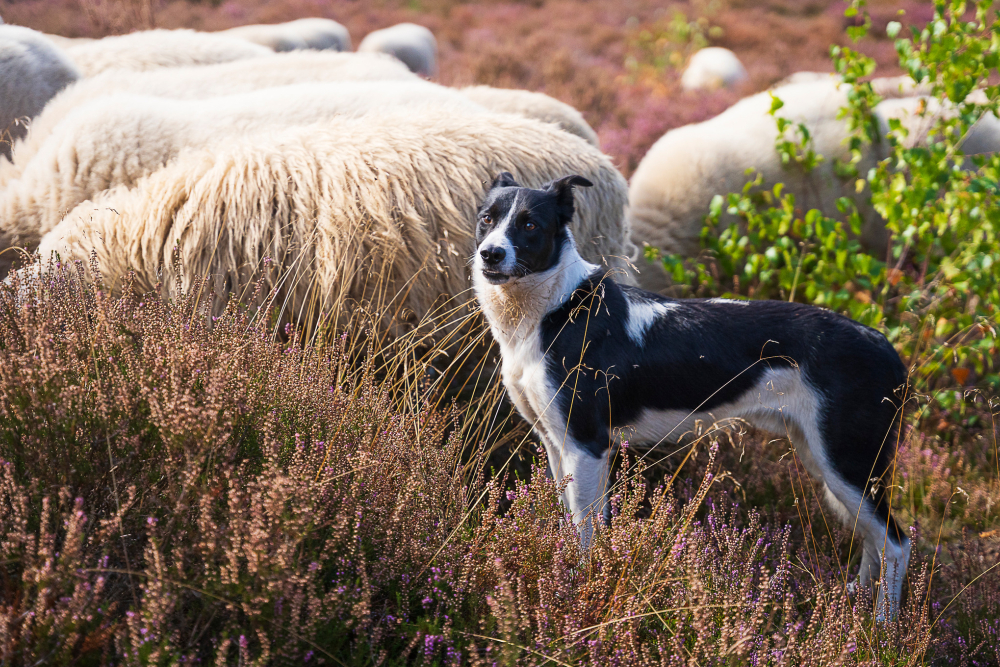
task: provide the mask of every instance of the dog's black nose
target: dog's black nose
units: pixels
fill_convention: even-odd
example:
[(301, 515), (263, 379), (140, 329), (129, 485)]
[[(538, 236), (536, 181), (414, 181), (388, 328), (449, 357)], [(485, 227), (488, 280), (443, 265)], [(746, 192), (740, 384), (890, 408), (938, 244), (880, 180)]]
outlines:
[(504, 260), (506, 253), (502, 247), (496, 246), (495, 247), (483, 249), (479, 252), (484, 262), (488, 265), (496, 265)]

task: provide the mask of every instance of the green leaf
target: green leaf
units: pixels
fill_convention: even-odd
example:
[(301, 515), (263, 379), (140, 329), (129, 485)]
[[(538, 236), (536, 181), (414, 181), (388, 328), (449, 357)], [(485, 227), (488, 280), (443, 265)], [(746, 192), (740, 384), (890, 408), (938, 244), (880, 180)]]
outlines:
[(717, 194), (712, 197), (709, 209), (709, 215), (713, 220), (717, 220), (720, 216), (723, 208), (724, 199), (721, 194)]
[(771, 105), (769, 113), (772, 115), (778, 110), (784, 106), (784, 102), (780, 98), (776, 96), (771, 92), (769, 92), (771, 99)]

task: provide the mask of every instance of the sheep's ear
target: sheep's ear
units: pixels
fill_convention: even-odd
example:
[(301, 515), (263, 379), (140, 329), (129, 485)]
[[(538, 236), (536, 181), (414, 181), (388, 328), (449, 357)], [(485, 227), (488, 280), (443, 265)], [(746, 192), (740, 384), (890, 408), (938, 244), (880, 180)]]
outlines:
[(544, 186), (543, 189), (554, 194), (556, 198), (556, 204), (559, 209), (560, 221), (567, 224), (572, 218), (575, 210), (573, 194), (573, 186), (592, 187), (593, 183), (589, 180), (579, 175), (570, 175), (552, 181)]
[(510, 172), (504, 171), (496, 176), (490, 187), (491, 190), (500, 187), (520, 187), (519, 182), (518, 184)]

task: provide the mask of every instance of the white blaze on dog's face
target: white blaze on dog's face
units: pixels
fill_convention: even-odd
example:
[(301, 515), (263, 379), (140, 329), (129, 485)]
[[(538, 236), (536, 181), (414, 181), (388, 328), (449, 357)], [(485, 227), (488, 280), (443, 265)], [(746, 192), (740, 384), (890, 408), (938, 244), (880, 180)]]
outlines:
[(580, 176), (567, 176), (551, 182), (537, 190), (521, 187), (509, 172), (502, 172), (494, 181), (478, 214), (476, 232), (477, 250), (474, 260), (475, 269), (491, 284), (500, 285), (534, 273), (544, 272), (558, 263), (563, 243), (567, 237), (567, 227), (574, 214), (572, 186), (591, 186), (592, 182)]

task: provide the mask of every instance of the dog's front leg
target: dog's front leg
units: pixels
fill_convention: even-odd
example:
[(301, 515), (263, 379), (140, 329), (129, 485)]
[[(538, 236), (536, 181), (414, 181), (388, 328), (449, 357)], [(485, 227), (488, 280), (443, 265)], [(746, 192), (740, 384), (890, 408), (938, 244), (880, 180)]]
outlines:
[(595, 456), (585, 448), (569, 440), (558, 450), (562, 475), (569, 475), (571, 479), (564, 492), (563, 499), (580, 533), (582, 546), (586, 549), (591, 545), (594, 522), (604, 519), (608, 488), (609, 452), (605, 451), (599, 456)]

